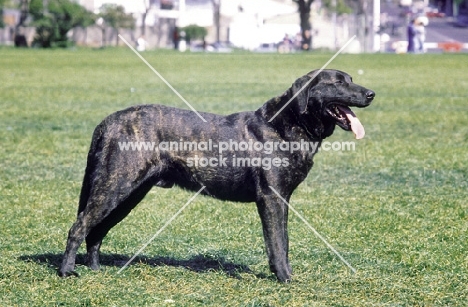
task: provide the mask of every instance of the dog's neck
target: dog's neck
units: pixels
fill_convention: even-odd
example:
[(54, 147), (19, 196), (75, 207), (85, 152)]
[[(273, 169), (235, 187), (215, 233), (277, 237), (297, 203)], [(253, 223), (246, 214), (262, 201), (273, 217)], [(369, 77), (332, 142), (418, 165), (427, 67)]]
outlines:
[(309, 107), (307, 109), (300, 113), (300, 115), (296, 115), (296, 113), (293, 113), (296, 117), (297, 122), (307, 133), (312, 139), (317, 140), (322, 140), (332, 135), (334, 131), (335, 125), (333, 122), (324, 121), (319, 112), (310, 111)]
[(299, 110), (296, 98), (289, 103), (279, 114), (278, 111), (289, 102), (290, 99), (293, 95), (291, 89), (290, 89), (282, 95), (271, 99), (268, 101), (260, 108), (256, 111), (268, 122), (272, 117), (273, 119), (270, 123), (280, 135), (283, 139), (293, 139), (305, 136), (312, 141), (320, 141), (331, 135), (334, 130), (334, 124), (323, 123), (320, 118), (320, 114), (311, 113), (307, 107), (305, 110)]

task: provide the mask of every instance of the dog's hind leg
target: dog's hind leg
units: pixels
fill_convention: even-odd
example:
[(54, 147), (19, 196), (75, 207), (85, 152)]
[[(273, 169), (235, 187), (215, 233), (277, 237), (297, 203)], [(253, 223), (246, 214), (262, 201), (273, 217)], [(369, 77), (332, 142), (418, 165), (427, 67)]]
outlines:
[[(93, 269), (99, 268), (99, 250), (102, 240), (109, 230), (119, 222), (139, 203), (154, 184), (153, 175), (158, 174), (160, 169), (146, 160), (132, 160), (127, 156), (119, 154), (109, 158), (103, 157), (102, 161), (89, 165), (86, 170), (80, 202), (79, 211), (77, 219), (69, 231), (67, 244), (62, 263), (58, 273), (61, 277), (73, 274), (77, 250), (86, 237), (88, 265)], [(113, 161), (111, 163), (105, 161)]]
[(99, 250), (103, 239), (111, 228), (124, 219), (130, 212), (144, 197), (151, 188), (153, 184), (149, 183), (144, 183), (132, 192), (118, 204), (116, 208), (111, 212), (98, 224), (91, 229), (86, 237), (87, 253), (87, 264), (91, 269), (95, 270), (99, 269)]
[(94, 269), (99, 268), (99, 251), (102, 239), (112, 227), (123, 219), (143, 198), (150, 189), (154, 182), (152, 176), (158, 175), (162, 165), (153, 159), (153, 151), (140, 151), (122, 150), (118, 145), (120, 140), (131, 138), (138, 139), (134, 134), (138, 131), (138, 124), (130, 125), (129, 121), (125, 124), (113, 117), (109, 117), (96, 127), (88, 156), (87, 165), (83, 182), (77, 219), (69, 231), (66, 249), (63, 258), (58, 274), (62, 276), (73, 274), (77, 250), (86, 237), (87, 244), (88, 264)]
[(74, 271), (76, 253), (84, 238), (86, 234), (86, 229), (83, 223), (83, 216), (84, 215), (80, 214), (76, 222), (72, 226), (69, 231), (66, 249), (63, 258), (61, 265), (58, 272), (59, 276), (64, 277), (71, 275), (78, 275)]
[(153, 185), (149, 182), (130, 182), (123, 176), (115, 190), (111, 190), (107, 187), (95, 188), (89, 197), (87, 206), (78, 215), (77, 219), (69, 231), (66, 249), (59, 272), (60, 276), (76, 275), (73, 271), (75, 263), (76, 254), (79, 247), (85, 238), (87, 243), (88, 265), (93, 269), (99, 268), (99, 250), (102, 240), (109, 230), (124, 218), (143, 198)]

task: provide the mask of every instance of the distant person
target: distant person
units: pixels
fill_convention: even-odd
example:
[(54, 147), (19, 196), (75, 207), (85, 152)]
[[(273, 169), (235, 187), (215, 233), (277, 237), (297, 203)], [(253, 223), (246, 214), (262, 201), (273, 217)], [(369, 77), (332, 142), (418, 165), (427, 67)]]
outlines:
[(145, 39), (144, 40), (144, 36), (140, 36), (137, 40), (137, 51), (142, 52), (146, 50), (147, 43)]
[(415, 27), (414, 25), (415, 31), (415, 44), (416, 42), (415, 48), (415, 52), (418, 53), (424, 53), (425, 51), (424, 46), (426, 35), (425, 27), (428, 23), (427, 18), (425, 17), (417, 17), (415, 21)]
[(288, 34), (285, 34), (285, 35), (278, 49), (280, 50), (277, 50), (281, 53), (287, 53), (291, 52), (291, 47), (293, 44), (292, 40), (290, 39)]
[(409, 24), (407, 28), (408, 43), (407, 52), (410, 53), (415, 53), (416, 47), (416, 36), (415, 19), (412, 19)]
[(175, 27), (172, 34), (172, 38), (174, 46), (174, 49), (177, 50), (178, 50), (179, 46), (179, 42), (180, 38), (179, 35), (179, 31), (178, 27)]
[(408, 26), (408, 44), (407, 53), (425, 53), (424, 45), (426, 34), (425, 27), (428, 23), (428, 19), (425, 17), (418, 17), (413, 19)]
[(301, 32), (298, 32), (295, 37), (294, 44), (294, 48), (297, 50), (301, 50), (302, 42), (302, 36)]

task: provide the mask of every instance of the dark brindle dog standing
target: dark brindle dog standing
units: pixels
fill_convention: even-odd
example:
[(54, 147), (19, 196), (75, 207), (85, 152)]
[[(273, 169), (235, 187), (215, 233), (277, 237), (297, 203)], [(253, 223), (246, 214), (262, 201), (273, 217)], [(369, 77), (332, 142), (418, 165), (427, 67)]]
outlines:
[[(268, 186), (273, 186), (288, 202), (294, 190), (306, 177), (313, 164), (314, 151), (275, 151), (271, 156), (288, 162), (286, 166), (273, 166), (268, 170), (261, 166), (241, 167), (233, 166), (231, 158), (265, 158), (264, 152), (246, 150), (242, 151), (231, 148), (222, 154), (229, 158), (224, 165), (202, 167), (188, 161), (196, 156), (219, 160), (219, 151), (167, 151), (158, 149), (134, 151), (119, 149), (119, 142), (171, 142), (188, 141), (220, 143), (229, 141), (280, 142), (320, 142), (333, 133), (336, 125), (347, 131), (353, 131), (358, 139), (364, 137), (364, 129), (349, 107), (367, 107), (374, 98), (374, 92), (353, 83), (351, 77), (345, 73), (333, 70), (325, 70), (314, 76), (316, 70), (300, 78), (281, 96), (271, 99), (256, 111), (239, 113), (223, 116), (207, 113), (201, 113), (207, 122), (203, 122), (194, 112), (158, 105), (135, 106), (108, 116), (94, 131), (81, 192), (77, 219), (69, 231), (66, 249), (59, 272), (60, 277), (74, 274), (76, 253), (81, 243), (86, 240), (88, 265), (93, 269), (99, 269), (99, 250), (103, 239), (110, 229), (122, 220), (144, 197), (153, 186), (168, 188), (176, 185), (194, 192), (205, 186), (203, 193), (224, 200), (256, 203), (261, 220), (270, 268), (280, 281), (290, 281), (292, 272), (288, 257), (288, 208)], [(302, 91), (275, 117), (278, 111), (312, 78), (310, 84)]]

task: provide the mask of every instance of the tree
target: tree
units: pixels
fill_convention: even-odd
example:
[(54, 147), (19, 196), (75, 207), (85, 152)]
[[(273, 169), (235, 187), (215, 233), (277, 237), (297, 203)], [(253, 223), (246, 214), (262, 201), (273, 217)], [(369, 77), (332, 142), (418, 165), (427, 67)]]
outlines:
[(300, 17), (300, 23), (302, 39), (302, 47), (301, 45), (302, 50), (310, 50), (312, 41), (311, 30), (310, 16), (311, 6), (314, 0), (292, 0), (298, 4), (299, 11)]
[(116, 46), (118, 46), (119, 39), (118, 34), (119, 29), (135, 29), (135, 22), (134, 17), (130, 14), (125, 13), (125, 9), (123, 6), (114, 4), (105, 4), (100, 9), (101, 13), (99, 14), (103, 19), (106, 25), (110, 26), (116, 34)]
[(29, 4), (29, 12), (33, 19), (32, 25), (36, 27), (36, 34), (34, 38), (33, 45), (44, 48), (57, 47), (67, 47), (70, 43), (67, 34), (73, 27), (86, 27), (94, 23), (95, 16), (80, 5), (70, 0), (50, 0), (46, 1), (40, 0), (31, 0)]
[(189, 42), (192, 40), (200, 39), (204, 40), (204, 39), (207, 34), (207, 30), (203, 27), (202, 27), (195, 25), (189, 25), (180, 29), (185, 32), (187, 42)]

